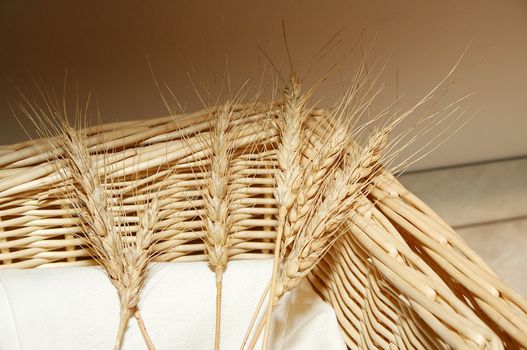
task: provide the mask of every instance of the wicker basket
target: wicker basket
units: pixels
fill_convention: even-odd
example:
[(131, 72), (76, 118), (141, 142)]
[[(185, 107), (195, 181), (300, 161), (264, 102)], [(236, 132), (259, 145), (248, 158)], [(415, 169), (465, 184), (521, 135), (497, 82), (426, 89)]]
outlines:
[[(348, 223), (352, 234), (342, 236), (309, 276), (309, 280), (322, 297), (334, 307), (346, 344), (352, 349), (473, 349), (527, 348), (527, 302), (499, 279), (478, 255), (474, 253), (450, 227), (420, 200), (410, 193), (388, 171), (382, 171)], [(114, 185), (124, 188), (128, 227), (133, 230), (137, 217), (137, 206), (152, 189), (158, 188), (163, 217), (162, 225), (164, 253), (157, 258), (161, 261), (187, 261), (206, 260), (201, 234), (204, 226), (193, 210), (200, 201), (200, 193), (197, 189), (202, 160), (207, 158), (208, 149), (201, 139), (209, 131), (208, 119), (218, 111), (210, 109), (188, 115), (107, 124), (87, 129), (90, 151), (101, 170), (114, 178)], [(76, 235), (79, 229), (68, 205), (58, 195), (57, 185), (67, 186), (50, 160), (49, 140), (41, 140), (0, 147), (0, 268), (35, 268), (88, 265), (94, 263)], [(273, 196), (275, 157), (273, 150), (279, 133), (269, 121), (276, 117), (277, 105), (252, 104), (235, 106), (235, 114), (244, 115), (243, 125), (238, 125), (238, 145), (245, 151), (236, 156), (232, 181), (237, 187), (233, 194), (239, 202), (238, 214), (242, 217), (230, 253), (230, 259), (263, 259), (272, 257), (276, 232), (276, 203)], [(313, 110), (307, 123), (314, 133), (309, 147), (317, 147), (317, 125), (326, 120), (324, 110)]]

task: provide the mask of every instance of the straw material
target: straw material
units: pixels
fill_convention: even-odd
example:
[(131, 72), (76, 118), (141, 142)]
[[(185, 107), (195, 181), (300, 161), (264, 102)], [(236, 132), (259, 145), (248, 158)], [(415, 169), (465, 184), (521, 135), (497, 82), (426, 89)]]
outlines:
[[(338, 225), (338, 239), (333, 240), (326, 254), (317, 254), (318, 264), (305, 271), (301, 265), (276, 273), (298, 273), (307, 278), (318, 292), (335, 310), (344, 338), (350, 349), (480, 349), (527, 348), (527, 302), (499, 279), (444, 221), (374, 161), (375, 174), (365, 187), (358, 187), (352, 204), (346, 204), (347, 213)], [(132, 238), (143, 225), (141, 221), (142, 203), (151, 202), (155, 196), (160, 219), (155, 223), (157, 261), (211, 261), (206, 251), (213, 248), (210, 231), (215, 222), (205, 222), (215, 194), (207, 191), (208, 172), (215, 157), (211, 144), (214, 120), (225, 110), (223, 106), (185, 115), (130, 122), (112, 123), (84, 129), (85, 142), (97, 173), (109, 180), (107, 191), (121, 195), (119, 202), (107, 205), (127, 221), (126, 228)], [(228, 180), (228, 200), (231, 216), (228, 220), (228, 242), (220, 254), (227, 254), (229, 260), (274, 258), (277, 231), (288, 229), (299, 234), (316, 236), (316, 226), (291, 227), (275, 198), (275, 191), (281, 180), (287, 189), (296, 189), (287, 178), (278, 179), (276, 170), (299, 162), (307, 167), (313, 158), (309, 156), (326, 138), (323, 125), (329, 123), (328, 111), (314, 109), (306, 111), (300, 158), (282, 159), (277, 152), (283, 130), (278, 127), (283, 104), (253, 104), (247, 105), (230, 104), (228, 123), (237, 127), (221, 126), (231, 145), (228, 155), (228, 172), (216, 167)], [(74, 185), (59, 172), (52, 139), (38, 140), (0, 147), (0, 268), (34, 268), (89, 265), (95, 263), (80, 237), (82, 226), (75, 210), (75, 199), (61, 196), (65, 187)], [(312, 200), (308, 187), (297, 190), (300, 198), (293, 210), (301, 218), (303, 205)], [(285, 249), (286, 254), (302, 254), (305, 249), (296, 243)], [(275, 288), (278, 296), (297, 282), (283, 285), (279, 276)], [(337, 180), (343, 175), (336, 170), (328, 173)], [(317, 187), (317, 176), (304, 181)], [(354, 155), (368, 150), (356, 148)], [(346, 166), (345, 155), (342, 159), (341, 168)], [(313, 217), (325, 220), (322, 214)]]

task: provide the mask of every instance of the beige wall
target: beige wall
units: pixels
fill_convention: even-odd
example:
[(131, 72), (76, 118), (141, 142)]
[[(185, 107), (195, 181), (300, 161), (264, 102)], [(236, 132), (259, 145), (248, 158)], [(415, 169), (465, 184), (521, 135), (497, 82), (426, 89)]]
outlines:
[[(66, 67), (69, 73), (70, 97), (74, 98), (74, 82), (79, 81), (81, 94), (91, 91), (96, 94), (103, 121), (141, 118), (166, 114), (146, 63), (147, 54), (158, 78), (169, 83), (178, 99), (188, 112), (201, 106), (187, 75), (197, 83), (202, 83), (216, 95), (227, 63), (233, 87), (251, 78), (255, 85), (263, 75), (264, 89), (272, 90), (271, 74), (262, 74), (266, 61), (256, 46), (264, 48), (284, 73), (287, 69), (282, 38), (281, 19), (285, 20), (294, 63), (308, 84), (320, 76), (352, 46), (363, 27), (366, 31), (361, 41), (364, 47), (372, 46), (370, 61), (389, 59), (383, 78), (387, 85), (379, 101), (379, 107), (393, 101), (397, 93), (403, 96), (399, 106), (406, 107), (414, 103), (445, 75), (466, 47), (470, 45), (447, 93), (439, 103), (443, 105), (471, 92), (477, 92), (470, 100), (470, 111), (479, 111), (478, 115), (446, 144), (415, 167), (425, 168), (522, 155), (527, 155), (527, 88), (527, 1), (416, 1), (249, 1), (62, 1), (0, 1), (0, 115), (2, 119), (0, 143), (11, 143), (27, 138), (5, 102), (15, 96), (17, 87), (31, 97), (36, 94), (29, 75), (38, 78), (44, 87), (61, 90)], [(342, 92), (356, 64), (356, 57), (348, 58), (318, 93), (324, 104), (329, 104)], [(326, 41), (341, 29), (341, 42), (322, 62), (312, 58)]]

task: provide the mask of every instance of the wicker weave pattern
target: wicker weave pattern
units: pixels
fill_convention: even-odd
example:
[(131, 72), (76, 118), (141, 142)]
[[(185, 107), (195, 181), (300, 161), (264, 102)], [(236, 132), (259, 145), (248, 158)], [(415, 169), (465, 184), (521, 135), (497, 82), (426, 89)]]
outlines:
[[(322, 297), (334, 306), (345, 340), (351, 349), (372, 349), (527, 348), (527, 303), (496, 276), (492, 271), (459, 237), (453, 230), (422, 202), (410, 193), (388, 172), (384, 171), (376, 180), (368, 196), (364, 196), (348, 224), (352, 232), (337, 242), (309, 278)], [(134, 230), (138, 221), (137, 214), (145, 197), (158, 189), (162, 219), (156, 228), (163, 232), (162, 247), (167, 248), (159, 261), (206, 260), (202, 239), (204, 224), (199, 216), (203, 203), (200, 186), (207, 173), (208, 145), (206, 141), (211, 122), (217, 110), (210, 109), (184, 116), (108, 124), (88, 129), (90, 150), (101, 171), (112, 176), (111, 190), (124, 196), (126, 229)], [(76, 222), (70, 203), (61, 198), (58, 186), (69, 186), (57, 172), (57, 165), (50, 161), (49, 140), (38, 140), (0, 148), (0, 268), (29, 268), (94, 264), (89, 253), (80, 244)], [(259, 259), (272, 257), (276, 232), (276, 204), (273, 193), (276, 159), (273, 150), (279, 134), (274, 124), (278, 105), (236, 105), (232, 122), (236, 123), (236, 150), (231, 181), (235, 189), (232, 194), (237, 218), (230, 259)], [(322, 110), (314, 110), (307, 124), (316, 136), (317, 126), (326, 121)], [(305, 151), (316, 146), (316, 140), (311, 140)]]

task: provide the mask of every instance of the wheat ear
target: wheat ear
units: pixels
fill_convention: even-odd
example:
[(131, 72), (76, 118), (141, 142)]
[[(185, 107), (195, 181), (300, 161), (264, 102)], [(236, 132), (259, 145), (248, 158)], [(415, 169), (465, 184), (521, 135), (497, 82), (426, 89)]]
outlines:
[[(342, 166), (334, 170), (328, 180), (323, 185), (322, 194), (313, 204), (313, 208), (308, 212), (307, 217), (295, 238), (293, 242), (293, 247), (281, 257), (274, 298), (270, 302), (271, 311), (283, 295), (298, 286), (304, 277), (308, 275), (342, 233), (339, 229), (357, 203), (357, 198), (369, 185), (377, 172), (379, 160), (387, 143), (387, 136), (391, 129), (385, 128), (376, 133), (370, 138), (366, 147), (357, 154), (349, 154)], [(262, 319), (253, 336), (249, 349), (253, 349), (261, 333), (266, 320)]]
[(126, 328), (129, 320), (132, 316), (136, 317), (142, 334), (149, 349), (154, 349), (137, 307), (146, 276), (148, 263), (153, 253), (152, 230), (157, 217), (157, 201), (153, 202), (148, 211), (142, 217), (141, 223), (135, 241), (127, 242), (126, 237), (122, 236), (116, 222), (114, 214), (110, 209), (111, 205), (109, 198), (97, 172), (97, 167), (92, 161), (84, 140), (77, 131), (68, 126), (64, 125), (64, 136), (61, 143), (64, 153), (63, 158), (67, 163), (69, 173), (78, 186), (69, 187), (71, 192), (66, 194), (70, 198), (78, 200), (73, 202), (77, 213), (82, 219), (81, 225), (85, 234), (81, 237), (86, 245), (94, 252), (94, 257), (99, 263), (118, 292), (120, 303), (120, 321), (114, 349), (120, 349)]
[[(301, 104), (305, 104), (305, 99), (295, 98), (286, 94), (286, 102), (284, 112), (282, 116), (286, 121), (282, 122), (283, 131), (282, 139), (277, 151), (279, 167), (276, 177), (277, 179), (275, 195), (279, 206), (278, 228), (282, 231), (277, 235), (273, 268), (272, 284), (266, 316), (266, 322), (263, 343), (263, 349), (267, 349), (272, 308), (272, 302), (276, 292), (276, 276), (280, 257), (284, 255), (289, 246), (293, 242), (319, 193), (320, 189), (326, 178), (338, 164), (349, 142), (347, 123), (337, 119), (336, 123), (326, 124), (322, 142), (320, 147), (309, 160), (307, 166), (302, 166), (300, 160), (301, 150), (294, 148), (287, 141), (288, 134), (293, 134), (296, 140), (307, 139), (313, 131), (307, 130), (302, 130), (301, 125), (305, 120), (307, 113), (301, 109), (303, 105), (288, 107), (288, 103), (298, 100)], [(295, 160), (294, 164), (281, 165), (280, 158)], [(297, 122), (292, 128), (287, 128), (287, 117)], [(282, 176), (290, 179), (289, 183), (282, 180)], [(291, 149), (295, 150), (295, 156), (291, 157)], [(288, 169), (294, 169), (293, 174), (288, 174)], [(345, 98), (341, 107), (347, 104)], [(295, 148), (299, 145), (292, 143)], [(290, 85), (293, 86), (295, 79)]]
[(315, 209), (311, 211), (305, 225), (301, 228), (291, 250), (283, 262), (277, 288), (275, 304), (282, 295), (296, 287), (305, 276), (311, 271), (340, 234), (339, 229), (351, 211), (357, 204), (357, 198), (369, 185), (378, 168), (378, 162), (387, 143), (387, 132), (383, 130), (371, 137), (367, 145), (355, 159), (348, 159), (344, 166), (335, 170), (329, 184), (325, 188), (322, 199), (317, 204)]
[(223, 110), (217, 115), (211, 141), (211, 163), (210, 176), (207, 180), (204, 193), (206, 209), (206, 221), (205, 219), (206, 230), (204, 240), (209, 263), (215, 272), (216, 278), (216, 307), (215, 328), (214, 349), (219, 349), (220, 337), (221, 313), (222, 291), (222, 279), (224, 270), (228, 261), (229, 232), (231, 227), (230, 206), (231, 201), (229, 190), (230, 163), (229, 140), (227, 134), (229, 126), (231, 113), (229, 104), (226, 104)]
[(293, 73), (290, 82), (289, 86), (285, 89), (284, 96), (285, 103), (282, 111), (279, 115), (278, 126), (280, 130), (281, 134), (280, 142), (276, 151), (278, 166), (276, 173), (276, 185), (274, 194), (278, 207), (278, 215), (277, 236), (275, 241), (275, 245), (273, 267), (269, 297), (268, 309), (264, 318), (266, 321), (266, 328), (264, 338), (264, 349), (266, 346), (266, 338), (268, 337), (270, 316), (272, 311), (271, 303), (276, 287), (276, 276), (278, 267), (279, 257), (283, 241), (289, 241), (291, 236), (290, 231), (286, 231), (287, 215), (294, 202), (302, 181), (301, 176), (301, 153), (303, 141), (303, 135), (302, 128), (306, 118), (306, 114), (304, 110), (306, 101), (306, 97), (302, 95), (300, 82), (298, 76)]
[(159, 206), (157, 197), (154, 197), (147, 209), (140, 214), (140, 218), (139, 227), (136, 233), (135, 240), (124, 241), (124, 264), (125, 270), (123, 274), (123, 283), (121, 295), (121, 308), (126, 309), (121, 311), (122, 314), (133, 314), (137, 321), (140, 330), (149, 350), (155, 348), (150, 338), (145, 326), (139, 310), (138, 305), (142, 289), (146, 280), (148, 265), (154, 254), (154, 244), (153, 233), (159, 217)]
[[(327, 177), (339, 162), (349, 142), (348, 135), (346, 128), (342, 126), (336, 126), (330, 125), (326, 131), (326, 136), (319, 150), (310, 158), (307, 166), (300, 167), (300, 173), (301, 185), (297, 190), (297, 196), (291, 196), (293, 200), (291, 204), (290, 209), (286, 211), (283, 224), (283, 230), (284, 234), (281, 239), (277, 239), (278, 255), (277, 265), (280, 258), (286, 254), (286, 251), (298, 234), (313, 206), (313, 204), (320, 194), (320, 190)], [(272, 304), (269, 302), (266, 317), (266, 321), (263, 345), (264, 350), (267, 347), (269, 334), (268, 331), (270, 325), (272, 309)], [(275, 299), (276, 289), (276, 281), (274, 287), (271, 291), (269, 297), (269, 301)]]
[(309, 160), (308, 166), (302, 168), (302, 183), (295, 200), (287, 217), (287, 223), (288, 239), (283, 242), (280, 255), (283, 256), (286, 248), (290, 245), (299, 232), (309, 214), (312, 209), (315, 202), (320, 194), (320, 191), (328, 176), (340, 163), (342, 157), (350, 143), (348, 130), (344, 125), (336, 126), (330, 125), (319, 148)]

